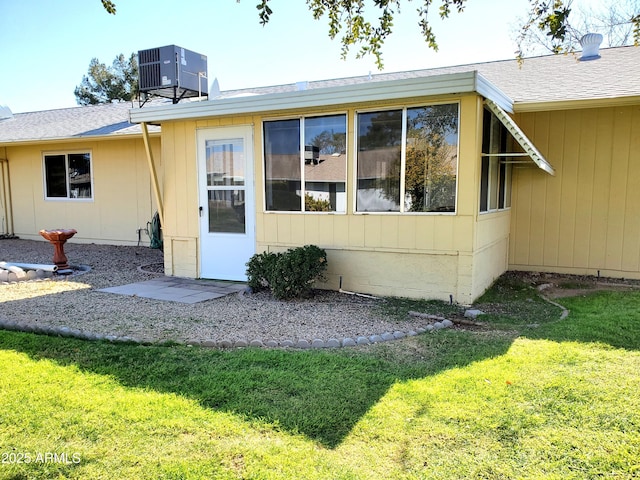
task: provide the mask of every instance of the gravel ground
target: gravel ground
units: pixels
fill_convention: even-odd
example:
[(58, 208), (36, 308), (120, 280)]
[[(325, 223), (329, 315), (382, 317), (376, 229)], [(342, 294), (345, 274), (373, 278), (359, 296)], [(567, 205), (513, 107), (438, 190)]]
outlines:
[[(146, 342), (176, 341), (219, 345), (222, 340), (275, 341), (281, 344), (283, 340), (306, 341), (366, 337), (387, 332), (408, 332), (425, 326), (425, 320), (409, 317), (401, 321), (383, 315), (376, 307), (383, 301), (319, 290), (312, 299), (285, 302), (276, 300), (266, 293), (232, 295), (191, 305), (99, 292), (98, 289), (152, 279), (159, 274), (140, 271), (139, 267), (157, 265), (162, 262), (162, 252), (144, 247), (114, 246), (71, 243), (64, 245), (71, 266), (89, 266), (91, 271), (62, 278), (12, 283), (0, 283), (0, 318), (25, 325), (63, 327), (100, 334), (130, 337)], [(0, 239), (0, 261), (52, 264), (53, 247), (47, 242), (16, 239)]]

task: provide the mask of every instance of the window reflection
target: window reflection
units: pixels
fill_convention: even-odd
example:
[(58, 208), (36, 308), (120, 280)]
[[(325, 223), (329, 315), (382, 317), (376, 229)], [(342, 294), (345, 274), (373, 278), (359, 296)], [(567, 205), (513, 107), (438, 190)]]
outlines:
[(206, 150), (207, 186), (240, 186), (244, 185), (244, 162), (243, 139), (234, 139), (232, 140), (211, 140), (206, 142)]
[(405, 212), (455, 212), (458, 139), (458, 120), (456, 104), (449, 104), (407, 109), (407, 136), (405, 178)]
[(245, 190), (211, 190), (208, 192), (209, 214), (209, 233), (245, 233)]
[(265, 191), (266, 209), (270, 211), (315, 212), (323, 211), (346, 212), (346, 114), (336, 115), (277, 121), (264, 122)]
[(456, 196), (458, 136), (458, 104), (445, 104), (389, 111), (358, 113), (358, 136), (356, 209), (361, 212), (455, 212)]
[(267, 210), (284, 211), (301, 211), (301, 197), (299, 193), (301, 189), (300, 144), (300, 129), (299, 120), (294, 120), (264, 122), (265, 156), (265, 190)]
[(90, 153), (70, 153), (68, 154), (46, 154), (44, 158), (45, 198), (92, 199), (91, 159)]
[(369, 212), (400, 211), (400, 180), (401, 158), (402, 128), (402, 110), (381, 112), (363, 113), (358, 115), (358, 146), (357, 169), (358, 186), (356, 203), (358, 211)]

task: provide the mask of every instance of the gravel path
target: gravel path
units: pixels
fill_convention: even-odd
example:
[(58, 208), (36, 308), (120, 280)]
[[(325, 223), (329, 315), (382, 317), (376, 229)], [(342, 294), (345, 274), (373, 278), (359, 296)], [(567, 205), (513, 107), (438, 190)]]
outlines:
[[(63, 278), (13, 283), (0, 283), (0, 319), (34, 327), (63, 327), (103, 335), (134, 338), (146, 342), (174, 341), (217, 346), (226, 346), (257, 341), (281, 346), (290, 340), (296, 346), (311, 345), (315, 340), (346, 339), (369, 338), (374, 335), (421, 332), (426, 325), (424, 319), (409, 317), (401, 321), (383, 315), (377, 307), (383, 301), (319, 290), (313, 299), (285, 302), (275, 300), (266, 293), (232, 295), (191, 305), (99, 292), (98, 289), (152, 279), (158, 275), (141, 271), (137, 267), (162, 263), (162, 252), (144, 247), (112, 246), (67, 242), (65, 249), (70, 265), (90, 266), (90, 272)], [(53, 247), (47, 242), (17, 239), (0, 239), (0, 261), (52, 264)]]

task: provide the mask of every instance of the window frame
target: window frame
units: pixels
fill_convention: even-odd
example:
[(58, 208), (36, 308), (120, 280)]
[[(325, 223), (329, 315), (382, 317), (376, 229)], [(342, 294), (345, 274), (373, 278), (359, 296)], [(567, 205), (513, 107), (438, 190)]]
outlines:
[[(516, 143), (509, 131), (499, 118), (488, 108), (484, 106), (482, 125), (482, 142), (480, 156), (480, 173), (478, 213), (482, 215), (501, 212), (511, 209), (512, 199), (512, 189), (513, 167), (512, 157), (518, 154), (512, 152)], [(485, 119), (487, 114), (490, 116), (490, 129), (494, 123), (498, 126), (498, 130), (500, 134), (498, 140), (497, 151), (492, 152), (493, 131), (488, 132), (489, 138), (488, 152), (484, 152), (485, 146)], [(485, 181), (485, 158), (488, 163), (488, 169), (486, 181), (486, 187), (482, 188)], [(486, 188), (486, 209), (482, 209), (484, 188)], [(494, 200), (496, 207), (491, 207)], [(491, 182), (495, 175), (495, 182)]]
[[(77, 202), (93, 202), (95, 198), (93, 155), (92, 149), (74, 150), (50, 151), (46, 151), (42, 152), (42, 170), (43, 192), (43, 197), (45, 201), (64, 202), (68, 201)], [(69, 174), (69, 157), (72, 155), (88, 155), (89, 163), (89, 181), (91, 192), (90, 197), (72, 197), (71, 194)], [(48, 196), (47, 171), (47, 165), (46, 163), (47, 157), (52, 157), (55, 156), (64, 156), (65, 166), (65, 182), (66, 196), (62, 196), (58, 197)]]
[[(310, 211), (306, 210), (305, 199), (305, 194), (306, 190), (304, 137), (305, 123), (305, 119), (339, 116), (344, 116), (345, 122), (345, 143), (344, 162), (345, 172), (344, 183), (345, 195), (347, 198), (349, 181), (348, 178), (348, 164), (349, 138), (349, 112), (343, 110), (328, 112), (316, 113), (308, 115), (301, 115), (277, 117), (269, 117), (261, 119), (262, 153), (262, 205), (263, 213), (272, 214), (313, 214), (336, 215), (346, 215), (348, 212), (348, 204), (345, 197), (345, 206), (344, 211)], [(265, 124), (269, 122), (287, 121), (290, 120), (297, 120), (299, 128), (299, 136), (300, 150), (299, 148), (301, 206), (300, 210), (269, 210), (267, 207), (267, 194), (266, 145)]]
[[(424, 216), (456, 216), (458, 212), (460, 156), (460, 140), (461, 100), (456, 100), (409, 104), (372, 108), (354, 110), (353, 164), (352, 185), (353, 190), (352, 201), (352, 212), (356, 215), (394, 215), (409, 216), (413, 215)], [(456, 105), (458, 124), (456, 151), (456, 179), (454, 212), (415, 212), (405, 211), (405, 205), (404, 196), (406, 192), (406, 187), (405, 183), (406, 177), (407, 123), (407, 111), (414, 108), (423, 108), (441, 105)], [(358, 211), (357, 206), (358, 176), (358, 157), (359, 115), (365, 113), (397, 111), (401, 109), (402, 115), (401, 165), (400, 176), (400, 209), (396, 211)]]

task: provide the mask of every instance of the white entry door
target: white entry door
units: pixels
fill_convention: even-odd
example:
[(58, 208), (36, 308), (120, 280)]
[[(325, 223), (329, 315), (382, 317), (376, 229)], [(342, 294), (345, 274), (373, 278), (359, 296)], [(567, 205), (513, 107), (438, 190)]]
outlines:
[(242, 281), (246, 280), (246, 264), (255, 251), (255, 217), (253, 167), (252, 127), (248, 126), (203, 129), (197, 131), (199, 176), (200, 228), (200, 277), (205, 278)]

